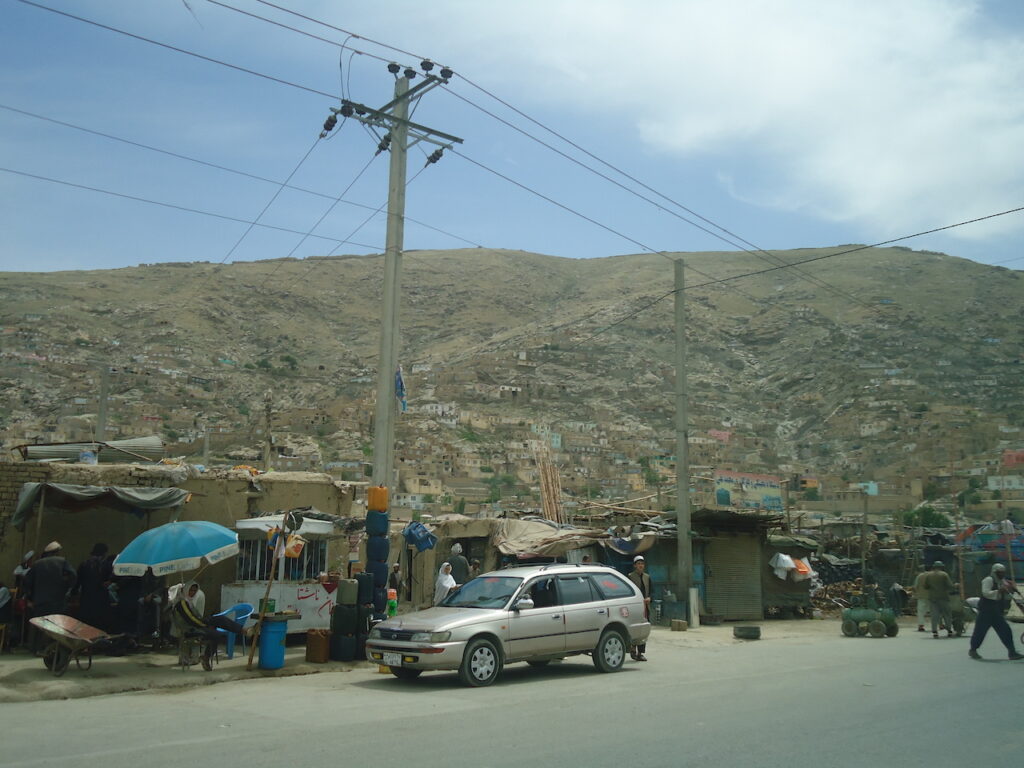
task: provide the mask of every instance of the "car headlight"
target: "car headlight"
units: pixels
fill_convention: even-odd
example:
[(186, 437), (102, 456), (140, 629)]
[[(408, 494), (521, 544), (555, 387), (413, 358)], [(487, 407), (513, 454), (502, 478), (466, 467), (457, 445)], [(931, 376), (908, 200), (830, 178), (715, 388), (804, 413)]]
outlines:
[(375, 626), (369, 633), (368, 638), (373, 639), (381, 639), (382, 635), (381, 630)]
[(420, 642), (439, 643), (448, 641), (451, 636), (451, 631), (445, 631), (443, 632), (420, 632), (414, 633), (410, 639), (414, 642)]

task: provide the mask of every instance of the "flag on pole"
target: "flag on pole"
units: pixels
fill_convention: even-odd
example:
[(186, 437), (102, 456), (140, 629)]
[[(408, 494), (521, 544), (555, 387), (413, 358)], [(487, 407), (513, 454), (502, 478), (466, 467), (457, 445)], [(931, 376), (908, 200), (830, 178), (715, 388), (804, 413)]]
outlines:
[(395, 395), (401, 405), (401, 409), (404, 413), (407, 409), (407, 395), (402, 372), (401, 366), (399, 366), (396, 371), (395, 378)]

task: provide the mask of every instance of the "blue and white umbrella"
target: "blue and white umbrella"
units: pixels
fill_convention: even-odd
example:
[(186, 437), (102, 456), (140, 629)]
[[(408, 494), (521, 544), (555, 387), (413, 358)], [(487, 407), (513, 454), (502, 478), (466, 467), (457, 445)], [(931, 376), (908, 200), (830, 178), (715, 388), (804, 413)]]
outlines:
[(127, 545), (114, 561), (114, 573), (118, 575), (141, 576), (150, 568), (158, 576), (196, 569), (206, 564), (212, 564), (238, 554), (239, 550), (237, 533), (218, 524), (206, 521), (182, 521), (169, 523), (144, 532)]

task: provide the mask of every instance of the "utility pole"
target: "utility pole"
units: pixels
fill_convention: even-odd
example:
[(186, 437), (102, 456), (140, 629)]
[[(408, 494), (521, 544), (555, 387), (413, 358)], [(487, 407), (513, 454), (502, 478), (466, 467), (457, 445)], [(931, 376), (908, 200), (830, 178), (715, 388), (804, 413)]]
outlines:
[(109, 365), (103, 363), (100, 367), (100, 386), (95, 437), (96, 442), (106, 442), (106, 427), (109, 391)]
[(272, 395), (271, 390), (267, 390), (264, 397), (265, 440), (264, 445), (264, 471), (268, 473), (272, 468)]
[(868, 505), (869, 501), (868, 493), (866, 488), (861, 488), (862, 504), (862, 512), (860, 541), (861, 557), (861, 568), (862, 586), (866, 584), (865, 573), (866, 560), (867, 538)]
[(410, 67), (403, 69), (396, 63), (388, 64), (388, 70), (396, 77), (394, 98), (378, 110), (346, 99), (324, 125), (324, 137), (334, 126), (337, 114), (358, 120), (371, 128), (386, 131), (378, 146), (378, 152), (390, 151), (389, 188), (380, 339), (376, 395), (372, 484), (391, 487), (394, 480), (394, 443), (396, 404), (396, 378), (398, 370), (400, 343), (399, 317), (402, 257), (404, 244), (404, 218), (407, 159), (408, 149), (421, 141), (439, 146), (427, 159), (428, 165), (439, 160), (444, 149), (455, 143), (463, 143), (461, 139), (409, 121), (409, 104), (437, 85), (446, 84), (454, 73), (446, 67), (440, 69), (440, 77), (430, 74), (435, 64), (426, 60), (419, 64), (424, 73), (422, 82), (411, 88), (409, 81), (420, 74)]
[(677, 596), (680, 601), (687, 601), (690, 622), (698, 613), (698, 606), (691, 603), (690, 592), (692, 573), (692, 543), (690, 535), (691, 519), (689, 492), (688, 425), (687, 400), (685, 317), (684, 281), (684, 261), (678, 258), (674, 263), (675, 314), (675, 421), (677, 466), (676, 483), (677, 561)]

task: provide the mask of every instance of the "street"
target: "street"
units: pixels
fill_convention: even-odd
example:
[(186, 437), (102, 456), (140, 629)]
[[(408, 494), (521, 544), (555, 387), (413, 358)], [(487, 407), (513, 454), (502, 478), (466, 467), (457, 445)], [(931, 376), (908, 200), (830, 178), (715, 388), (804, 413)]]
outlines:
[(513, 664), (490, 689), (462, 688), (454, 673), (426, 674), (416, 681), (400, 681), (369, 666), (348, 672), (233, 682), (193, 688), (68, 700), (0, 705), (4, 734), (0, 766), (50, 766), (72, 762), (108, 766), (177, 766), (194, 759), (223, 768), (247, 766), (320, 765), (511, 766), (612, 766), (745, 765), (884, 766), (1011, 765), (1020, 759), (1019, 721), (1024, 662), (1006, 662), (1004, 650), (991, 635), (982, 649), (983, 663), (967, 659), (967, 638), (935, 640), (906, 626), (897, 638), (841, 638), (837, 621), (828, 621), (817, 633), (773, 638), (773, 622), (764, 622), (762, 641), (700, 645), (697, 633), (655, 632), (644, 664), (629, 662), (619, 674), (597, 674), (587, 656), (539, 669)]

